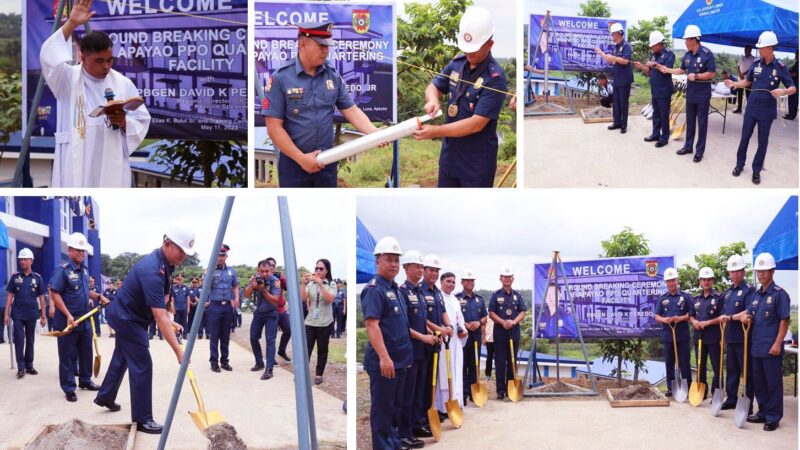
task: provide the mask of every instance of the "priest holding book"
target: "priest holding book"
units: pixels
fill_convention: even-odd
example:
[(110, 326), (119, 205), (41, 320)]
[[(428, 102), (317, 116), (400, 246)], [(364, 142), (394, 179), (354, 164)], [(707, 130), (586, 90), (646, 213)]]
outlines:
[(103, 32), (87, 32), (80, 40), (80, 64), (72, 64), (73, 45), (72, 35), (76, 28), (87, 23), (95, 13), (90, 9), (94, 0), (76, 0), (68, 20), (42, 46), (40, 58), (45, 79), (57, 100), (57, 125), (52, 183), (52, 187), (131, 187), (131, 175), (129, 158), (146, 136), (151, 117), (143, 104), (130, 110), (115, 108), (114, 112), (97, 114), (97, 109), (112, 103), (125, 103), (129, 107), (137, 105), (138, 90), (130, 80), (112, 68), (114, 61), (111, 39)]

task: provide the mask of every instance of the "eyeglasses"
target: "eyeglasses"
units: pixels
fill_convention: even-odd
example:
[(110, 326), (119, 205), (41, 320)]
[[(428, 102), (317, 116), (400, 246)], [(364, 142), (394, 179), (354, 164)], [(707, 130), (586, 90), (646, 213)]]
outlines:
[(316, 267), (315, 270), (315, 272), (319, 272), (325, 270), (325, 267)]

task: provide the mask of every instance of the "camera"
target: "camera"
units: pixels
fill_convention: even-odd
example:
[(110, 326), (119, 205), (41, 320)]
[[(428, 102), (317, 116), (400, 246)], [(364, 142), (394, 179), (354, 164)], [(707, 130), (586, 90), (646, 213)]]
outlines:
[(257, 285), (261, 285), (265, 284), (265, 280), (264, 278), (260, 276), (256, 276), (255, 278), (256, 282)]

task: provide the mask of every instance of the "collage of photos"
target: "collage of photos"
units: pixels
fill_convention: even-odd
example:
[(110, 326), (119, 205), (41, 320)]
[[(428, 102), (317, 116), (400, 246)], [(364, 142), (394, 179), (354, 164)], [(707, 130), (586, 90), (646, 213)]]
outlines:
[(8, 351), (8, 369), (0, 371), (0, 450), (389, 450), (474, 448), (665, 449), (681, 447), (798, 449), (798, 351), (800, 144), (799, 94), (800, 4), (795, 0), (683, 0), (662, 3), (606, 0), (5, 0), (0, 3), (0, 281), (0, 355)]

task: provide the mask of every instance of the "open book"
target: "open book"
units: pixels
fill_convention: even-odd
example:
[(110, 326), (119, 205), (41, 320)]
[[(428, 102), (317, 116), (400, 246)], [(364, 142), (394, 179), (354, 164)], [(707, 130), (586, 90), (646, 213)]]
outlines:
[(126, 100), (113, 100), (105, 105), (99, 106), (88, 115), (91, 117), (97, 117), (111, 113), (123, 110), (131, 111), (136, 109), (140, 106), (144, 104), (144, 99), (141, 97), (134, 97)]

